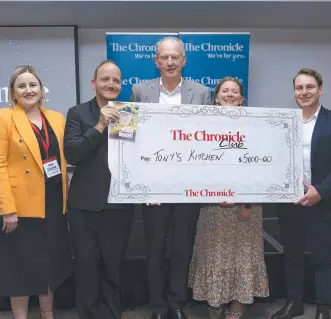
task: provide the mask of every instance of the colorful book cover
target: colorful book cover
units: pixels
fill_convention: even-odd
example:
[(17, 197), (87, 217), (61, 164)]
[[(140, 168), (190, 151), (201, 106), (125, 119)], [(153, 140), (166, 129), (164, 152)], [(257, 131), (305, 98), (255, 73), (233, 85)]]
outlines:
[(139, 108), (137, 105), (126, 103), (118, 102), (114, 102), (113, 106), (118, 110), (119, 119), (117, 123), (110, 123), (109, 130), (109, 138), (120, 139), (130, 141), (135, 141), (137, 127)]

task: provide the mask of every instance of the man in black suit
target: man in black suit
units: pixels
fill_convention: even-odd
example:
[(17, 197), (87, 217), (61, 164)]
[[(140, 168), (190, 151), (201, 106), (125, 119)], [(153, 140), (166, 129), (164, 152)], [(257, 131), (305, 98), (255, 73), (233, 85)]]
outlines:
[(307, 239), (308, 249), (311, 253), (315, 271), (315, 280), (317, 309), (315, 319), (330, 319), (329, 305), (331, 304), (331, 111), (324, 108), (320, 103), (320, 97), (322, 93), (322, 77), (317, 71), (310, 69), (301, 69), (293, 80), (296, 102), (303, 111), (303, 149), (305, 194), (294, 204), (277, 204), (281, 236), (283, 244), (287, 287), (287, 303), (273, 315), (271, 319), (289, 319), (293, 317), (302, 315), (304, 311), (302, 299), (303, 295), (304, 263), (304, 255)]
[(111, 173), (108, 166), (108, 125), (110, 121), (118, 121), (118, 111), (107, 103), (116, 100), (121, 91), (121, 71), (112, 61), (105, 61), (96, 68), (94, 77), (92, 81), (92, 87), (96, 92), (96, 97), (89, 101), (68, 109), (64, 140), (64, 152), (68, 163), (75, 166), (68, 195), (68, 216), (74, 251), (76, 293), (78, 313), (81, 319), (120, 319), (121, 313), (119, 298), (119, 284), (120, 270), (129, 238), (133, 215), (133, 205), (126, 205), (108, 204), (108, 198), (110, 189)]

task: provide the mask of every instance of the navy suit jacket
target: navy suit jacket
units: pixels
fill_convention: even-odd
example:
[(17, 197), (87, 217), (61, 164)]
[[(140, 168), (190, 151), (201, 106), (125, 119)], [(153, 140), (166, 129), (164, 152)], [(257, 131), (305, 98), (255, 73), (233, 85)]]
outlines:
[(311, 146), (311, 167), (312, 185), (316, 188), (322, 199), (319, 203), (315, 205), (317, 208), (330, 210), (329, 212), (331, 217), (331, 147), (331, 111), (321, 106), (315, 125), (312, 137)]

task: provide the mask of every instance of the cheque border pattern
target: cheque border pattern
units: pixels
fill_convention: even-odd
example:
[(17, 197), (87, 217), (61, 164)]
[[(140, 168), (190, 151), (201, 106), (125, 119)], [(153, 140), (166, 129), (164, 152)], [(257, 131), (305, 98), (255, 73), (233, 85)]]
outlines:
[(246, 117), (248, 113), (247, 109), (243, 107), (238, 107), (234, 108), (215, 106), (212, 105), (208, 106), (186, 105), (180, 105), (176, 106), (172, 106), (169, 110), (172, 115), (178, 115), (182, 117), (187, 117), (191, 115), (210, 115), (214, 116), (216, 115), (227, 116), (233, 119), (237, 119), (241, 117)]
[[(297, 199), (300, 194), (300, 181), (301, 171), (298, 165), (292, 166), (297, 162), (296, 159), (295, 150), (293, 149), (291, 141), (293, 141), (295, 146), (298, 147), (300, 143), (299, 130), (300, 117), (294, 111), (290, 112), (280, 112), (273, 110), (264, 114), (268, 117), (265, 121), (273, 127), (280, 126), (287, 130), (284, 137), (289, 149), (290, 159), (290, 163), (287, 167), (285, 171), (285, 181), (283, 186), (275, 184), (272, 185), (266, 189), (269, 194), (271, 194), (266, 197), (273, 201), (280, 200), (284, 199), (293, 200)], [(292, 186), (293, 188), (293, 192), (288, 194), (284, 193)], [(290, 125), (287, 123), (290, 121)]]
[[(258, 115), (249, 113), (249, 107), (222, 107), (210, 105), (206, 106), (192, 105), (175, 105), (166, 110), (154, 111), (150, 112), (151, 108), (141, 104), (138, 123), (143, 123), (151, 119), (152, 115), (169, 113), (172, 115), (177, 115), (182, 117), (195, 116), (226, 116), (235, 119), (243, 117), (251, 116), (255, 118), (265, 118), (266, 122), (273, 127), (283, 127), (286, 131), (284, 135), (285, 140), (289, 148), (290, 162), (284, 173), (284, 185), (272, 184), (265, 189), (265, 193), (259, 193), (259, 195), (265, 195), (270, 201), (289, 200), (296, 200), (300, 194), (300, 177), (302, 173), (298, 164), (293, 170), (293, 164), (296, 163), (295, 151), (291, 145), (299, 146), (300, 142), (299, 129), (300, 118), (296, 112), (283, 112), (272, 110), (269, 112)], [(132, 186), (129, 177), (130, 170), (123, 161), (123, 148), (119, 140), (118, 159), (118, 163), (122, 163), (117, 173), (117, 179), (113, 180), (111, 193), (118, 201), (133, 200), (137, 202), (146, 202), (152, 194), (149, 186), (142, 184), (136, 184)], [(125, 188), (125, 193), (121, 192), (121, 186)], [(252, 193), (243, 193), (239, 195), (252, 195)], [(291, 187), (294, 192), (287, 193)]]

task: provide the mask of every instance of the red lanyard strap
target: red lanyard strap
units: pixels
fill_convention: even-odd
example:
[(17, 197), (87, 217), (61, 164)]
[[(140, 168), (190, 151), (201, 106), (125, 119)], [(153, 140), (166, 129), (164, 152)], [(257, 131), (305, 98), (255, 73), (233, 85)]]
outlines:
[(37, 134), (41, 141), (45, 152), (46, 153), (46, 157), (48, 158), (49, 146), (50, 146), (49, 139), (48, 129), (47, 128), (45, 118), (43, 114), (41, 112), (42, 127), (44, 128), (45, 136), (45, 141), (43, 138), (41, 133), (40, 132), (33, 123), (30, 122), (31, 125), (34, 132)]

